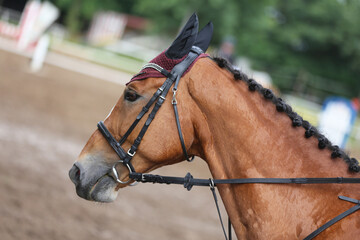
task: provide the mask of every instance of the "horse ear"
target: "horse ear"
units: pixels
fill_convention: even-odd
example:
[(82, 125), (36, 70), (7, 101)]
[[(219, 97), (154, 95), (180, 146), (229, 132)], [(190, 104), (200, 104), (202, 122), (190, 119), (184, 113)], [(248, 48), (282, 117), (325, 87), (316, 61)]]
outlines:
[(205, 52), (209, 46), (210, 42), (212, 38), (213, 32), (213, 26), (212, 22), (209, 22), (206, 26), (202, 28), (202, 30), (198, 33), (196, 41), (194, 45), (200, 48)]
[(171, 59), (177, 59), (181, 58), (187, 54), (188, 53), (195, 42), (197, 37), (198, 29), (198, 18), (196, 14), (194, 13), (189, 19), (174, 41), (165, 53), (166, 56)]

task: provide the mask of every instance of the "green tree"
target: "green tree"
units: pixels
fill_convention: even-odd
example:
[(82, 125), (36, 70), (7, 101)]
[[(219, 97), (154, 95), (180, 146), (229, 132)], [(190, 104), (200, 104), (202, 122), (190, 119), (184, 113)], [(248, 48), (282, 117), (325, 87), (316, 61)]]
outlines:
[(359, 66), (360, 62), (360, 30), (357, 25), (360, 21), (360, 1), (316, 0), (318, 1), (291, 1), (279, 0), (274, 7), (275, 19), (278, 21), (274, 28), (267, 30), (268, 40), (276, 51), (271, 54), (269, 59), (256, 52), (253, 56), (264, 60), (260, 65), (265, 66), (269, 69), (275, 69), (279, 72), (283, 69), (287, 68), (298, 69), (304, 69), (311, 73), (337, 82), (347, 86), (347, 91), (348, 96), (356, 96), (360, 91), (360, 85), (357, 77), (360, 72)]
[[(213, 43), (218, 45), (226, 35), (236, 36), (237, 42), (237, 55), (251, 57), (257, 68), (265, 70), (271, 73), (275, 82), (282, 86), (290, 86), (295, 79), (307, 79), (308, 83), (315, 84), (317, 88), (327, 89), (331, 95), (341, 87), (345, 89), (339, 93), (350, 97), (359, 94), (360, 88), (357, 78), (360, 72), (360, 29), (357, 25), (360, 21), (360, 1), (354, 0), (305, 0), (301, 1), (269, 0), (252, 1), (248, 0), (201, 0), (197, 1), (183, 0), (153, 1), (137, 0), (133, 11), (149, 18), (154, 22), (154, 31), (161, 32), (166, 32), (173, 35), (177, 32), (180, 22), (196, 10), (203, 25), (209, 20), (213, 20), (215, 29)], [(328, 85), (334, 85), (333, 89)]]
[(219, 45), (223, 38), (230, 35), (237, 39), (236, 49), (237, 55), (249, 57), (253, 62), (256, 68), (267, 71), (271, 74), (275, 82), (281, 89), (285, 89), (292, 85), (306, 82), (312, 89), (325, 89), (324, 95), (337, 93), (352, 97), (360, 94), (360, 85), (357, 79), (360, 73), (360, 29), (357, 25), (360, 21), (360, 0), (305, 0), (299, 1), (277, 0), (196, 0), (151, 0), (101, 0), (53, 0), (66, 14), (66, 24), (73, 34), (78, 32), (88, 23), (95, 12), (99, 10), (110, 10), (128, 13), (146, 17), (152, 21), (152, 32), (159, 34), (166, 34), (174, 36), (183, 22), (194, 12), (198, 13), (201, 27), (209, 21), (213, 21), (215, 30), (212, 45)]
[[(158, 0), (153, 1), (143, 0), (137, 0), (133, 8), (134, 12), (141, 15), (149, 18), (154, 22), (154, 26), (153, 30), (157, 32), (166, 32), (173, 35), (179, 30), (180, 23), (186, 20), (193, 12), (197, 12), (200, 19), (200, 27), (204, 25), (209, 21), (213, 21), (215, 30), (214, 33), (213, 43), (218, 44), (226, 35), (231, 35), (243, 38), (246, 33), (244, 30), (259, 32), (263, 28), (270, 24), (266, 19), (270, 20), (263, 13), (267, 6), (276, 0), (259, 0), (255, 1), (247, 0), (230, 0), (226, 1), (220, 0), (200, 0), (196, 1), (188, 0), (170, 0), (166, 1)], [(250, 21), (251, 17), (252, 18), (257, 21)]]

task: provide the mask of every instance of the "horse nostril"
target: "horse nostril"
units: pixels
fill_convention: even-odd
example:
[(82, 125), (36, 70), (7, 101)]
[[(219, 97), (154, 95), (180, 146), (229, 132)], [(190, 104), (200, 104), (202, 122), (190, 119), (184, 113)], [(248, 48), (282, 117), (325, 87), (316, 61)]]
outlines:
[(74, 164), (72, 168), (69, 171), (69, 176), (72, 182), (76, 185), (80, 183), (80, 177), (81, 171), (80, 173), (80, 168)]

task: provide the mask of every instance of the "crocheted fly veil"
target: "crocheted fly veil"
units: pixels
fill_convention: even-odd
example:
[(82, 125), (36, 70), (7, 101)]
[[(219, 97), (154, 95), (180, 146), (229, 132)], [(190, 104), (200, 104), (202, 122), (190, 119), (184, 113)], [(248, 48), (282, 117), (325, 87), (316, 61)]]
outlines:
[[(213, 31), (213, 26), (210, 21), (198, 34), (198, 18), (196, 14), (193, 14), (185, 25), (169, 48), (161, 53), (147, 64), (144, 68), (142, 68), (138, 74), (134, 75), (128, 84), (132, 82), (149, 78), (162, 78), (165, 76), (158, 69), (164, 69), (170, 72), (174, 67), (176, 65), (184, 60), (190, 51), (193, 46), (200, 48), (204, 53), (209, 46)], [(207, 57), (207, 54), (203, 53), (198, 56), (195, 60), (183, 74), (184, 75), (189, 71), (196, 61), (200, 58)]]

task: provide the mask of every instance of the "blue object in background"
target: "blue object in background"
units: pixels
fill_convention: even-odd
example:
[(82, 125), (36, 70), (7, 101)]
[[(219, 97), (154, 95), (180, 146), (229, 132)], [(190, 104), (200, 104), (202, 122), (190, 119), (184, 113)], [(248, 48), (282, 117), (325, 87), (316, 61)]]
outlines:
[(356, 118), (357, 112), (352, 103), (349, 99), (344, 98), (340, 97), (331, 97), (326, 99), (323, 106), (319, 121), (319, 129), (333, 144), (337, 145), (342, 148), (345, 147), (353, 126)]

